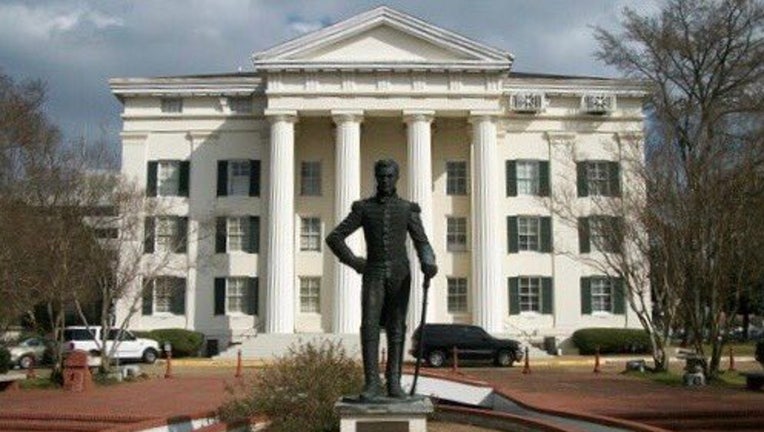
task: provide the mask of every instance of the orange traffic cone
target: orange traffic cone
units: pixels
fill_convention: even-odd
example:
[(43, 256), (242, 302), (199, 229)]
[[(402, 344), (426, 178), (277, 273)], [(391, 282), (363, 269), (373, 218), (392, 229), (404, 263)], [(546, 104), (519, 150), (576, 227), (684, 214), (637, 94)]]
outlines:
[(237, 353), (237, 361), (235, 377), (239, 379), (242, 375), (242, 353), (240, 348)]
[(595, 358), (595, 363), (593, 373), (597, 373), (597, 374), (601, 372), (600, 367), (600, 351), (599, 347), (596, 347)]

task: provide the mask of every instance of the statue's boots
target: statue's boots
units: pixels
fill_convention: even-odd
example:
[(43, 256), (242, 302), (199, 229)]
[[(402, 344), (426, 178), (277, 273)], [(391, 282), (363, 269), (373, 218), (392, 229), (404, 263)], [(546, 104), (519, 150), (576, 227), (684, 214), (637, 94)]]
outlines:
[[(387, 392), (389, 397), (402, 399), (407, 397), (406, 393), (402, 388), (400, 384), (401, 378), (401, 371), (403, 359), (403, 352), (404, 348), (403, 339), (403, 333), (400, 336), (396, 335), (389, 338), (388, 341), (388, 351), (389, 355), (386, 370)], [(395, 340), (399, 338), (401, 340)]]
[(362, 338), (361, 342), (362, 346), (362, 350), (364, 373), (365, 384), (360, 396), (361, 400), (371, 401), (384, 396), (384, 391), (382, 383), (379, 376), (379, 356), (378, 351), (379, 339), (370, 339)]

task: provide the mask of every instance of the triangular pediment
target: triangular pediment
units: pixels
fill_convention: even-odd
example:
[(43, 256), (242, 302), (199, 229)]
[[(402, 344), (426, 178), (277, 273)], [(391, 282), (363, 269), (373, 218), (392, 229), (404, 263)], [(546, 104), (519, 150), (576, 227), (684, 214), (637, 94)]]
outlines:
[(256, 68), (264, 70), (330, 68), (381, 68), (412, 67), (442, 69), (509, 69), (512, 62), (512, 55), (505, 51), (490, 47), (387, 7), (380, 7), (290, 41), (254, 55), (253, 60)]

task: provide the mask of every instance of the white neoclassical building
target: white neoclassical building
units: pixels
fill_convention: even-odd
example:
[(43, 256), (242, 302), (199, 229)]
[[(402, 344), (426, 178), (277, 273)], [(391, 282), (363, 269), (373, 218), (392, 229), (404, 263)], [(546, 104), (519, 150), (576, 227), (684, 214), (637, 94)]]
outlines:
[[(576, 227), (549, 211), (551, 198), (577, 190), (574, 201), (585, 210), (591, 195), (617, 195), (628, 184), (614, 149), (640, 145), (643, 122), (644, 84), (635, 81), (512, 72), (514, 56), (387, 7), (380, 7), (253, 55), (254, 71), (215, 75), (111, 79), (111, 89), (123, 104), (122, 173), (145, 186), (149, 200), (162, 201), (161, 214), (146, 215), (145, 260), (168, 260), (161, 273), (144, 278), (131, 327), (141, 329), (179, 327), (198, 330), (224, 344), (253, 334), (357, 333), (360, 325), (360, 277), (337, 261), (322, 240), (348, 212), (353, 201), (374, 194), (373, 162), (390, 157), (400, 162), (399, 195), (421, 204), (423, 221), (441, 268), (431, 287), (427, 321), (475, 323), (495, 334), (565, 336), (584, 326), (637, 327), (639, 323), (626, 305), (619, 281), (601, 276), (581, 258), (595, 253), (596, 224), (585, 213)], [(409, 330), (415, 328), (421, 311), (421, 277), (417, 271), (411, 298)], [(356, 253), (364, 253), (361, 234), (349, 238)], [(127, 300), (117, 309), (123, 317), (129, 307)]]

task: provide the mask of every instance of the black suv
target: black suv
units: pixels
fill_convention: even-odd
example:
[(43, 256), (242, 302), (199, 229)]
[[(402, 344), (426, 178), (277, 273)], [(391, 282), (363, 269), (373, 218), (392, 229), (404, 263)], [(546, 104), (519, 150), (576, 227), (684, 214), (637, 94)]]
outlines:
[[(423, 357), (431, 367), (440, 367), (453, 356), (453, 347), (457, 348), (459, 360), (493, 360), (496, 366), (511, 366), (515, 362), (522, 361), (523, 353), (518, 342), (514, 340), (494, 338), (479, 326), (459, 324), (425, 324)], [(410, 353), (416, 358), (418, 355), (419, 339), (421, 328), (417, 328), (412, 336)]]

